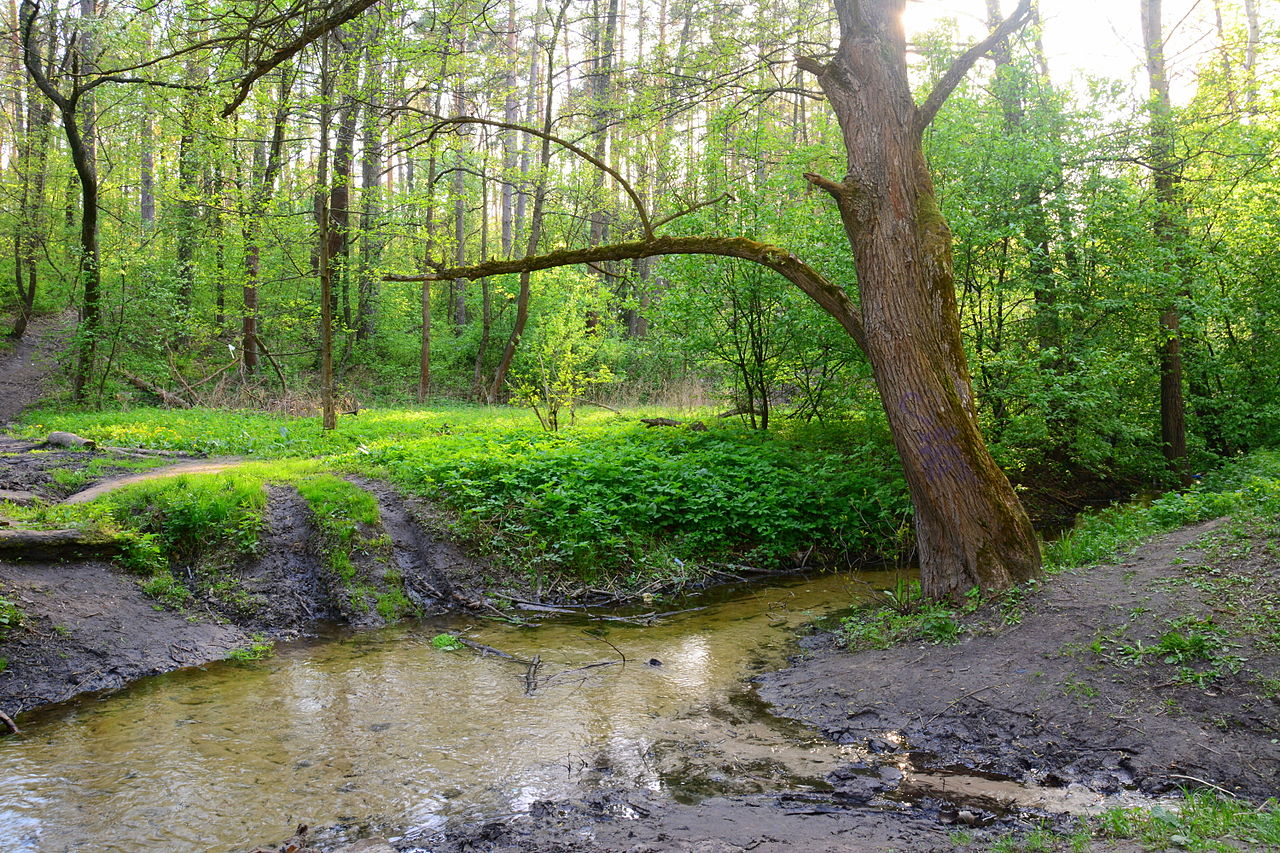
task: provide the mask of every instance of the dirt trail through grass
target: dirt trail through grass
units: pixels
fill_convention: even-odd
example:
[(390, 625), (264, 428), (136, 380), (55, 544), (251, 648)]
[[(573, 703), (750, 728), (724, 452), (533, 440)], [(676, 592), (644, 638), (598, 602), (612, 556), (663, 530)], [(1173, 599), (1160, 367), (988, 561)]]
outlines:
[(38, 400), (45, 392), (45, 382), (56, 366), (55, 355), (67, 339), (74, 322), (74, 313), (66, 312), (60, 315), (40, 318), (33, 321), (22, 339), (13, 343), (11, 348), (0, 352), (0, 426), (8, 424), (25, 408)]
[(138, 473), (105, 480), (74, 494), (61, 502), (65, 504), (79, 504), (86, 503), (120, 488), (141, 482), (190, 474), (200, 474), (217, 473), (246, 464), (246, 460), (235, 457), (225, 457), (179, 463)]

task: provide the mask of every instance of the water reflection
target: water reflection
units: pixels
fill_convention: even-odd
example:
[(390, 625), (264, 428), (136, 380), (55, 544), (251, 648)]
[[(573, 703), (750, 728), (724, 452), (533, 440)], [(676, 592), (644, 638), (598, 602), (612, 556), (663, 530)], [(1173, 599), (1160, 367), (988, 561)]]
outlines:
[[(25, 722), (26, 735), (0, 744), (0, 851), (219, 851), (247, 847), (287, 832), (295, 823), (439, 826), (443, 821), (525, 809), (536, 800), (569, 796), (601, 781), (659, 788), (683, 783), (718, 762), (765, 760), (785, 768), (760, 765), (769, 777), (815, 776), (839, 755), (831, 746), (797, 744), (757, 713), (728, 707), (749, 667), (781, 660), (793, 626), (865, 594), (866, 586), (837, 575), (689, 603), (703, 608), (648, 627), (566, 620), (529, 629), (483, 621), (448, 620), (281, 648), (275, 657), (253, 665), (219, 664), (148, 680), (110, 697), (82, 699)], [(528, 695), (524, 665), (467, 651), (444, 652), (431, 647), (430, 637), (446, 629), (526, 659), (538, 654), (543, 662), (539, 687)], [(609, 643), (626, 655), (626, 664), (581, 668), (618, 658)]]

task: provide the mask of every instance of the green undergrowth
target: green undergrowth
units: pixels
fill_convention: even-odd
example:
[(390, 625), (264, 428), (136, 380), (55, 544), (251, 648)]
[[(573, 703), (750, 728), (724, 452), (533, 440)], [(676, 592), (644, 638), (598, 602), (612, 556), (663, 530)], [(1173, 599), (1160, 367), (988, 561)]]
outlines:
[(271, 656), (274, 651), (274, 642), (261, 633), (254, 633), (250, 639), (249, 644), (230, 650), (226, 656), (227, 660), (244, 663), (263, 660)]
[(1113, 808), (1094, 820), (1095, 832), (1103, 838), (1134, 840), (1152, 849), (1181, 849), (1203, 851), (1280, 850), (1280, 804), (1274, 798), (1257, 807), (1241, 799), (1224, 797), (1211, 791), (1186, 792), (1175, 808), (1157, 806), (1146, 808)]
[(127, 485), (88, 504), (10, 506), (6, 511), (28, 528), (43, 529), (72, 527), (93, 528), (114, 536), (122, 549), (119, 564), (138, 576), (144, 592), (166, 605), (179, 608), (207, 598), (241, 615), (249, 616), (265, 603), (244, 592), (236, 578), (236, 566), (261, 552), (268, 485), (292, 485), (307, 502), (320, 533), (319, 549), (352, 610), (361, 613), (375, 611), (389, 622), (413, 611), (397, 571), (377, 568), (390, 562), (390, 540), (379, 531), (378, 501), (372, 494), (333, 474), (321, 471), (319, 461), (291, 459), (250, 463), (221, 472), (183, 475)]
[[(1265, 535), (1280, 535), (1280, 451), (1259, 451), (1226, 464), (1186, 491), (1169, 493), (1149, 502), (1114, 506), (1082, 517), (1076, 526), (1058, 539), (1043, 545), (1044, 564), (1050, 574), (1115, 560), (1152, 537), (1197, 522), (1231, 515), (1235, 529), (1259, 530)], [(859, 605), (840, 621), (836, 634), (850, 649), (885, 648), (911, 641), (954, 643), (964, 634), (966, 622), (1015, 624), (1022, 619), (1024, 602), (1035, 589), (1035, 582), (991, 595), (972, 588), (961, 603), (924, 601), (917, 585), (902, 583), (881, 598)], [(1167, 660), (1178, 666), (1180, 683), (1201, 683), (1237, 669), (1234, 656), (1225, 651), (1222, 630), (1190, 627), (1191, 622), (1174, 624), (1151, 646), (1132, 647), (1114, 638), (1106, 648), (1131, 660)], [(1280, 616), (1280, 604), (1268, 600), (1256, 603), (1255, 611), (1263, 614), (1251, 632), (1267, 639), (1269, 618)], [(972, 618), (981, 609), (983, 619)]]
[(0, 641), (4, 641), (8, 634), (22, 623), (24, 616), (23, 612), (16, 603), (0, 596)]
[(1146, 850), (1220, 851), (1227, 853), (1280, 850), (1280, 803), (1271, 798), (1259, 805), (1206, 790), (1185, 791), (1179, 798), (1149, 806), (1113, 807), (1095, 816), (1079, 819), (1070, 828), (1057, 828), (1047, 825), (1001, 838), (987, 845), (977, 845), (969, 834), (952, 836), (958, 846), (998, 853), (1088, 853), (1116, 841), (1134, 842)]
[(633, 419), (651, 411), (628, 412), (626, 418), (603, 412), (585, 413), (572, 428), (545, 434), (525, 411), (500, 407), (450, 406), (422, 410), (369, 410), (340, 420), (337, 431), (321, 433), (315, 419), (284, 418), (260, 413), (146, 410), (100, 413), (36, 412), (28, 417), (23, 433), (35, 436), (56, 427), (113, 444), (271, 457), (321, 456), (326, 468), (381, 477), (449, 509), (458, 529), (504, 564), (548, 583), (643, 586), (653, 581), (697, 579), (719, 564), (744, 564), (768, 568), (847, 563), (897, 549), (911, 510), (887, 433), (873, 422), (855, 421), (824, 425), (787, 425), (780, 431), (761, 433), (709, 420), (710, 429), (646, 428)]
[(1051, 572), (1112, 561), (1152, 537), (1193, 523), (1230, 515), (1280, 515), (1280, 451), (1260, 451), (1232, 461), (1208, 475), (1190, 489), (1166, 494), (1150, 502), (1119, 505), (1082, 516), (1076, 526), (1044, 548), (1045, 566)]
[(804, 562), (846, 562), (883, 549), (893, 538), (908, 509), (900, 481), (872, 446), (853, 447), (844, 455), (811, 451), (777, 436), (738, 430), (647, 429), (636, 424), (621, 423), (563, 434), (517, 431), (461, 436), (447, 443), (383, 447), (369, 456), (406, 490), (445, 503), (516, 562), (540, 573), (563, 573), (577, 580), (641, 582), (649, 578), (680, 575), (688, 564), (741, 563), (772, 568)]

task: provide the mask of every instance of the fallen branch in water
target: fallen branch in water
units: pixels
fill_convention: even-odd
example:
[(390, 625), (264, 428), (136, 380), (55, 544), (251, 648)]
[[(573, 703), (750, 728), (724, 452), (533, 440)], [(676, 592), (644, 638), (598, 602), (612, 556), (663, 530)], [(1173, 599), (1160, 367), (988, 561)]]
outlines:
[(584, 608), (573, 608), (541, 604), (513, 598), (509, 600), (519, 609), (535, 612), (541, 612), (562, 615), (582, 616), (592, 620), (616, 622), (641, 626), (647, 626), (659, 619), (681, 614), (694, 612), (706, 609), (706, 606), (661, 612), (653, 612), (628, 616), (594, 613)]
[(6, 714), (2, 711), (0, 711), (0, 723), (3, 723), (9, 730), (13, 734), (21, 734), (21, 731), (13, 720)]
[(539, 655), (535, 655), (529, 663), (525, 676), (525, 695), (532, 695), (536, 690), (538, 686), (538, 673), (542, 663)]
[(532, 661), (507, 653), (493, 647), (471, 641), (464, 638), (455, 636), (454, 639), (460, 644), (476, 652), (482, 656), (492, 656), (511, 661), (527, 665), (533, 662)]

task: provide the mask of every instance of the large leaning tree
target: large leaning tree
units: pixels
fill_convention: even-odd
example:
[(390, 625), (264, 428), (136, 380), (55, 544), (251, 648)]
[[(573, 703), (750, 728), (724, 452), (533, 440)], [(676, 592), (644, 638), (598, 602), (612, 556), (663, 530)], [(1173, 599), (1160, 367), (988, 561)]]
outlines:
[[(638, 196), (614, 170), (608, 170), (636, 204), (644, 238), (638, 241), (440, 270), (425, 275), (392, 277), (401, 280), (444, 280), (523, 272), (576, 264), (676, 254), (703, 254), (743, 258), (773, 269), (804, 291), (843, 326), (867, 355), (902, 463), (913, 504), (923, 590), (931, 598), (956, 598), (975, 585), (985, 590), (1001, 589), (1040, 574), (1040, 553), (1031, 523), (1011, 485), (990, 454), (979, 429), (953, 285), (952, 235), (940, 212), (922, 144), (923, 132), (974, 63), (1029, 20), (1033, 0), (1022, 0), (1014, 13), (953, 62), (921, 104), (915, 101), (909, 83), (902, 15), (906, 0), (835, 0), (841, 39), (832, 57), (798, 59), (798, 65), (817, 79), (840, 124), (847, 157), (847, 174), (839, 181), (808, 173), (805, 179), (830, 194), (838, 208), (855, 261), (857, 299), (786, 250), (741, 237), (661, 237)], [(558, 139), (565, 147), (607, 169), (584, 151)]]

